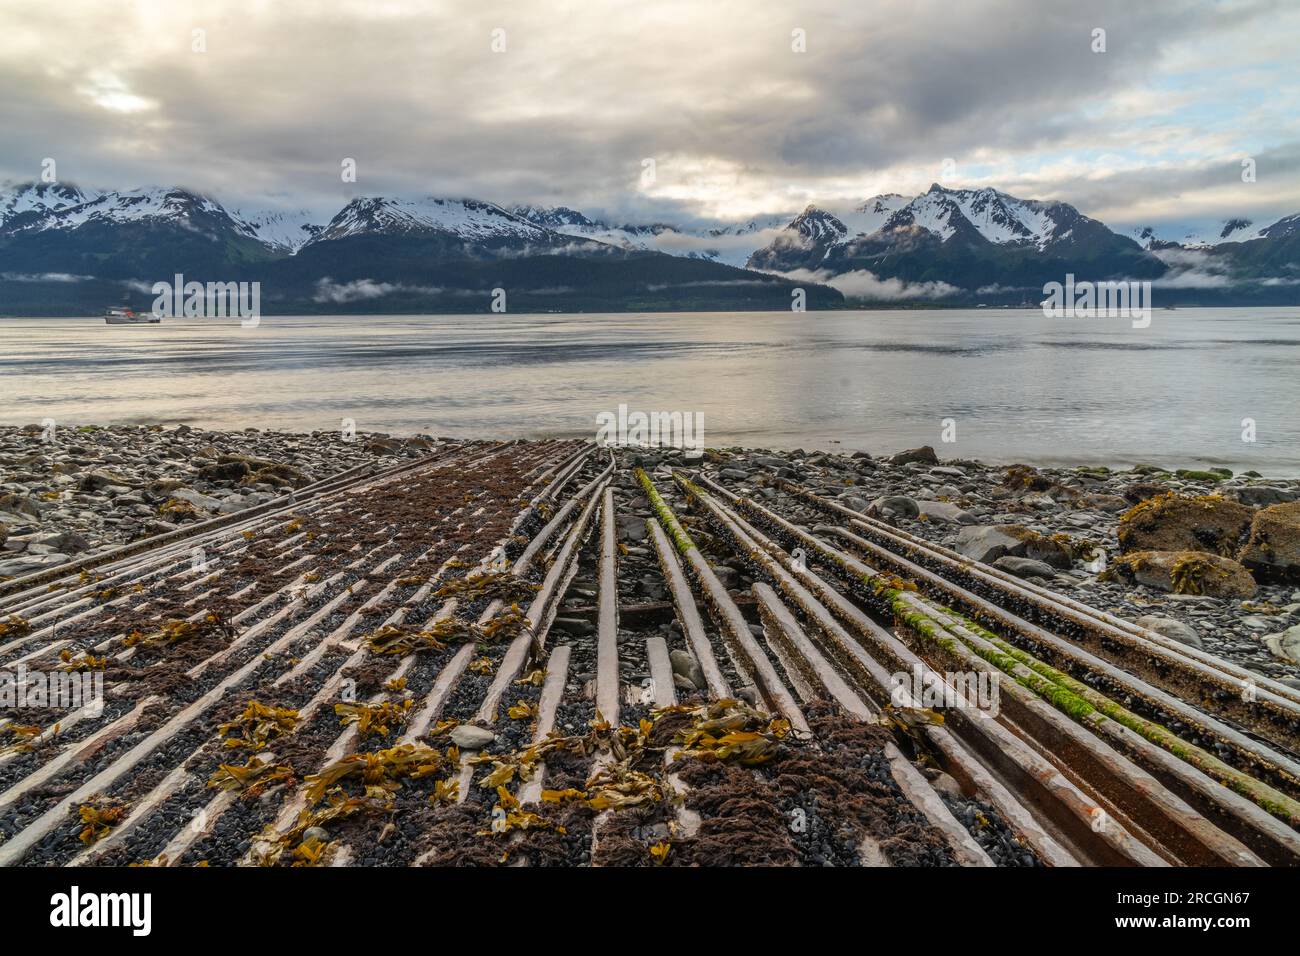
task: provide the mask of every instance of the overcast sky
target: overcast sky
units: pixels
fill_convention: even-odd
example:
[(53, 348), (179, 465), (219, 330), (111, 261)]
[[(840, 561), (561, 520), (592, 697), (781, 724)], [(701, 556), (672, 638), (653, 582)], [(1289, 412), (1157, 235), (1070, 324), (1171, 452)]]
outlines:
[[(953, 186), (992, 185), (1022, 197), (1064, 200), (1119, 229), (1144, 224), (1192, 224), (1239, 216), (1261, 221), (1300, 211), (1300, 4), (1292, 0), (846, 0), (188, 0), (59, 0), (0, 5), (0, 180), (38, 179), (43, 158), (54, 158), (60, 180), (104, 188), (179, 184), (207, 192), (231, 207), (307, 207), (327, 218), (354, 195), (445, 195), (571, 206), (620, 221), (695, 222), (794, 212), (811, 202), (835, 206), (883, 192), (918, 193), (937, 180)], [(357, 183), (340, 180), (344, 158), (357, 161)], [(1242, 158), (1255, 160), (1256, 182), (1242, 183)], [(1096, 29), (1105, 29), (1105, 52), (1094, 52)], [(655, 160), (653, 182), (642, 174), (646, 158)]]

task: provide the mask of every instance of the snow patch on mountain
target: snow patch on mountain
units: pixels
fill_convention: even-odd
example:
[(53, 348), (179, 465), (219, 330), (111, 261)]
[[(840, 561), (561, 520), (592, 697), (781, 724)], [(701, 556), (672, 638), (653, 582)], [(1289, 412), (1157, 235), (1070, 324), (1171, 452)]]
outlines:
[(846, 226), (850, 236), (869, 235), (881, 228), (890, 217), (909, 202), (908, 198), (900, 194), (892, 193), (878, 195), (846, 211), (836, 211), (836, 215)]
[(387, 234), (446, 233), (466, 241), (480, 241), (492, 239), (546, 240), (552, 232), (495, 204), (469, 199), (462, 200), (430, 198), (412, 200), (376, 197), (354, 199), (336, 215), (311, 242), (321, 242), (358, 235)]
[(1271, 225), (1260, 230), (1261, 237), (1272, 239), (1280, 239), (1300, 234), (1300, 212), (1284, 217)]
[(205, 196), (177, 187), (149, 187), (117, 192), (83, 191), (71, 186), (46, 189), (29, 185), (0, 199), (5, 210), (0, 228), (9, 234), (78, 229), (89, 224), (114, 224), (152, 222), (170, 222), (180, 226), (210, 233), (224, 228), (237, 229), (238, 225), (220, 204)]
[(578, 230), (605, 228), (603, 224), (595, 222), (582, 213), (565, 206), (545, 207), (530, 205), (517, 205), (511, 208), (512, 213), (537, 225), (561, 232), (567, 229)]
[(319, 224), (311, 213), (305, 210), (252, 210), (233, 209), (230, 213), (245, 234), (280, 252), (292, 255), (308, 242), (320, 234), (324, 227)]
[(1017, 244), (1032, 244), (1041, 250), (1051, 242), (1067, 237), (1065, 221), (1078, 215), (1072, 208), (1062, 203), (1019, 199), (991, 188), (973, 189), (950, 189), (934, 184), (929, 191), (913, 199), (890, 216), (882, 226), (884, 230), (907, 228), (923, 229), (947, 241), (957, 234), (971, 229), (985, 240), (998, 245)]
[(564, 206), (546, 207), (520, 205), (512, 208), (513, 212), (534, 223), (564, 235), (593, 240), (630, 251), (659, 252), (676, 256), (705, 259), (739, 267), (745, 263), (754, 250), (772, 240), (784, 221), (781, 217), (756, 218), (735, 224), (698, 228), (688, 228), (661, 222), (613, 225)]
[(90, 222), (137, 222), (151, 220), (188, 220), (197, 213), (228, 215), (220, 205), (210, 198), (176, 187), (143, 187), (138, 189), (105, 193), (86, 202), (57, 211), (40, 224), (39, 229), (75, 228)]
[(835, 215), (810, 204), (800, 215), (790, 223), (788, 229), (794, 233), (804, 242), (810, 244), (833, 244), (845, 238), (849, 233), (847, 225)]
[(71, 184), (26, 182), (16, 184), (10, 183), (0, 184), (0, 229), (20, 218), (27, 220), (43, 219), (51, 213), (82, 204), (99, 196), (95, 191), (81, 189)]
[(1135, 239), (1149, 249), (1175, 244), (1187, 249), (1210, 249), (1223, 243), (1245, 243), (1260, 239), (1277, 239), (1300, 233), (1300, 212), (1268, 224), (1262, 224), (1243, 217), (1217, 221), (1213, 223), (1188, 226), (1150, 226), (1134, 228), (1131, 233)]

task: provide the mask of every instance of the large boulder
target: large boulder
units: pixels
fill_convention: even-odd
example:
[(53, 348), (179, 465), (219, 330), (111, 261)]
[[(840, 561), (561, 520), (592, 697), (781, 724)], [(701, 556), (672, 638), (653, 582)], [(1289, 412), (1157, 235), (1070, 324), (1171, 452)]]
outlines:
[(903, 465), (916, 462), (930, 464), (938, 464), (938, 459), (932, 446), (922, 446), (922, 447), (906, 450), (889, 457), (887, 461), (892, 465)]
[(169, 493), (177, 489), (186, 487), (184, 481), (177, 478), (166, 478), (155, 480), (149, 484), (148, 491), (152, 494), (161, 496)]
[(1122, 496), (1099, 493), (1088, 493), (1075, 500), (1076, 506), (1082, 509), (1090, 509), (1112, 514), (1127, 510), (1130, 503)]
[(310, 483), (311, 479), (307, 474), (292, 466), (285, 464), (268, 464), (245, 476), (241, 481), (240, 485), (250, 485), (260, 483), (265, 483), (277, 488), (300, 487)]
[(200, 479), (215, 481), (239, 481), (251, 472), (251, 468), (247, 461), (236, 459), (227, 461), (221, 461), (206, 465), (199, 469), (198, 475)]
[(1236, 557), (1248, 535), (1255, 511), (1244, 505), (1215, 495), (1192, 497), (1166, 493), (1144, 501), (1131, 509), (1120, 518), (1118, 529), (1119, 544), (1122, 552), (1155, 551), (1202, 551), (1226, 557)]
[(965, 556), (979, 562), (990, 563), (1009, 553), (1020, 544), (1019, 540), (1001, 526), (969, 526), (961, 531), (954, 543), (955, 549)]
[(1107, 578), (1143, 585), (1171, 593), (1201, 595), (1218, 598), (1246, 598), (1255, 594), (1256, 583), (1244, 566), (1232, 559), (1202, 551), (1141, 551), (1120, 556), (1103, 575)]
[(1169, 493), (1168, 487), (1162, 483), (1148, 482), (1135, 482), (1124, 487), (1121, 493), (1126, 500), (1134, 505)]
[(61, 553), (49, 554), (26, 554), (10, 559), (0, 561), (0, 578), (17, 577), (63, 564), (69, 561), (69, 557)]
[(1248, 540), (1239, 553), (1238, 560), (1250, 566), (1290, 575), (1300, 573), (1300, 501), (1269, 506), (1256, 513), (1250, 528)]
[(90, 543), (85, 537), (71, 529), (35, 536), (29, 544), (29, 551), (34, 545), (49, 549), (46, 553), (53, 553), (57, 552), (71, 555), (82, 553), (90, 548)]
[(83, 475), (79, 482), (79, 490), (87, 492), (93, 492), (102, 490), (111, 486), (122, 487), (137, 487), (139, 483), (126, 476), (108, 469), (95, 469)]
[(1263, 485), (1251, 485), (1236, 489), (1235, 493), (1238, 500), (1245, 505), (1257, 507), (1264, 507), (1280, 503), (1293, 502), (1300, 499), (1300, 491), (1292, 489)]
[(1004, 471), (1003, 483), (1006, 487), (1023, 491), (1046, 491), (1052, 488), (1054, 483), (1050, 477), (1041, 474), (1031, 466), (1020, 464), (1009, 465)]
[(1143, 615), (1134, 622), (1139, 626), (1155, 632), (1163, 636), (1198, 649), (1203, 648), (1203, 642), (1195, 628), (1181, 621), (1161, 615)]
[(976, 525), (978, 521), (973, 515), (957, 506), (947, 502), (928, 500), (921, 500), (916, 502), (920, 516), (929, 521), (942, 524)]
[(41, 506), (37, 499), (29, 495), (17, 493), (0, 494), (0, 510), (16, 515), (20, 515), (39, 520), (42, 512)]
[(954, 548), (962, 554), (982, 563), (993, 563), (1003, 556), (1022, 557), (1044, 562), (1056, 568), (1069, 568), (1072, 560), (1071, 550), (1067, 544), (1019, 525), (986, 525), (964, 527), (955, 539)]
[(1055, 573), (1053, 567), (1044, 562), (1029, 558), (1004, 555), (993, 562), (993, 566), (1009, 573), (1017, 577), (1026, 578), (1036, 577), (1050, 579)]
[(900, 517), (907, 518), (916, 518), (920, 512), (918, 502), (910, 497), (901, 495), (891, 495), (876, 499), (869, 507), (866, 513), (871, 517), (890, 518)]
[(213, 512), (217, 511), (221, 504), (220, 500), (188, 488), (179, 488), (172, 492), (172, 499), (188, 503), (198, 509)]
[(1282, 632), (1275, 633), (1264, 636), (1262, 640), (1265, 645), (1275, 656), (1294, 663), (1300, 663), (1300, 625), (1295, 625)]

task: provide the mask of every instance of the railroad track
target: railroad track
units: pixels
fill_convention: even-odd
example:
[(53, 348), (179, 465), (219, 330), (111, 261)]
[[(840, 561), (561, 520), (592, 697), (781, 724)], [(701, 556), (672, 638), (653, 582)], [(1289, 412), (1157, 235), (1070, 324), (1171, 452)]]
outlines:
[[(72, 708), (30, 706), (0, 713), (0, 865), (682, 865), (705, 864), (1050, 866), (1293, 865), (1300, 860), (1300, 697), (1292, 690), (956, 555), (775, 478), (735, 489), (718, 478), (715, 463), (637, 468), (644, 456), (573, 442), (458, 443), (393, 469), (360, 468), (247, 512), (0, 585), (0, 672), (103, 676), (104, 698)], [(977, 682), (993, 699), (971, 699)]]

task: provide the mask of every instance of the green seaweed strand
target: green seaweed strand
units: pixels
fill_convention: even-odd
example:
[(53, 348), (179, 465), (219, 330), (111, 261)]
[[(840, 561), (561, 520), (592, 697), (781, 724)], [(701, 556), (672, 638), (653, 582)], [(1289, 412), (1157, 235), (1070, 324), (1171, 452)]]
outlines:
[(673, 512), (661, 496), (649, 476), (642, 468), (638, 467), (635, 471), (635, 476), (643, 488), (660, 523), (678, 551), (684, 555), (697, 546), (681, 525)]

